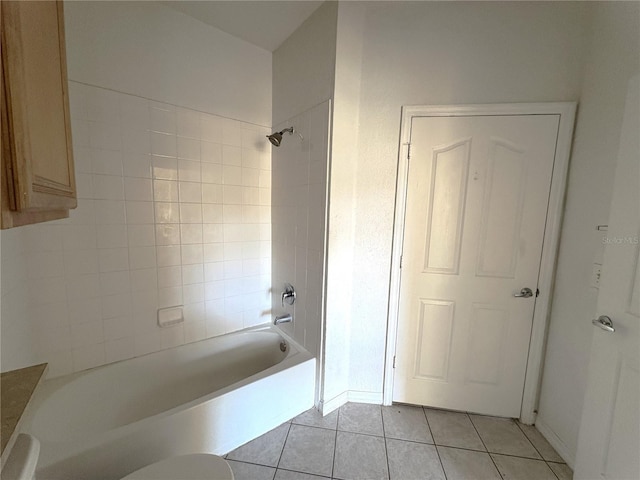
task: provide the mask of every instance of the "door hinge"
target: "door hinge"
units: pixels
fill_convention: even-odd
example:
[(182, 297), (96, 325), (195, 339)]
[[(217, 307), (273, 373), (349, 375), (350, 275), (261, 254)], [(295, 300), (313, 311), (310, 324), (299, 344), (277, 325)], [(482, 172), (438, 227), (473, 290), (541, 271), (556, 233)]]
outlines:
[(539, 296), (540, 292), (540, 291), (537, 287), (536, 292), (536, 298)]
[(401, 255), (400, 260), (400, 269), (402, 269), (403, 259), (403, 255)]
[(410, 159), (411, 157), (411, 143), (407, 144), (407, 159)]
[(393, 361), (393, 367), (391, 367), (395, 369), (396, 367), (396, 357), (394, 354)]

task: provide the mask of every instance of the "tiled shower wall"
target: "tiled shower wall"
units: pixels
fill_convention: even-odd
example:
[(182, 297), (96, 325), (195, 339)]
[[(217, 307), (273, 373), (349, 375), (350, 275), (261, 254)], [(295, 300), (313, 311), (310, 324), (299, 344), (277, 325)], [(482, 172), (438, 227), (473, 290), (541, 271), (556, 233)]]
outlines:
[[(78, 197), (78, 206), (69, 219), (21, 228), (11, 234), (21, 235), (22, 251), (26, 257), (28, 296), (25, 301), (36, 360), (50, 362), (50, 376), (65, 374), (234, 331), (271, 320), (271, 302), (271, 160), (266, 128), (70, 81), (70, 100)], [(157, 327), (157, 308), (184, 305), (184, 323), (168, 328)], [(12, 281), (3, 275), (3, 284)]]
[[(303, 137), (285, 134), (281, 146), (273, 149), (272, 231), (273, 239), (273, 315), (291, 313), (294, 320), (292, 324), (282, 324), (282, 328), (289, 333), (318, 359), (321, 335), (324, 284), (325, 219), (327, 199), (328, 141), (330, 107), (329, 100), (277, 126), (276, 131), (292, 125)], [(280, 296), (286, 281), (295, 287), (297, 298), (293, 306), (286, 305), (282, 308)]]

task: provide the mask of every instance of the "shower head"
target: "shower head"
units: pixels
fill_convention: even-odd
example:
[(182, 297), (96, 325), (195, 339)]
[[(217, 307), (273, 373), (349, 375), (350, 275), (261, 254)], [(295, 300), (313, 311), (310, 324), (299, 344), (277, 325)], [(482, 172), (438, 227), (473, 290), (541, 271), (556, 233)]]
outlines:
[[(296, 133), (294, 127), (292, 127), (294, 126), (283, 129), (282, 131), (273, 133), (273, 134), (265, 136), (268, 138), (272, 145), (278, 147), (280, 146), (282, 141), (283, 135), (286, 132), (290, 134)], [(303, 136), (299, 133), (298, 134), (302, 140)]]

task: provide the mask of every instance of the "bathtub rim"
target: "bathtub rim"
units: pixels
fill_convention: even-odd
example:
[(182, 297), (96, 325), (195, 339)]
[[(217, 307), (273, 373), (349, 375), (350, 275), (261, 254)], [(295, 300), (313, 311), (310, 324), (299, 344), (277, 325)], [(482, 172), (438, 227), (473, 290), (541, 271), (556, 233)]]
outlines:
[[(32, 397), (30, 408), (26, 414), (20, 429), (20, 433), (28, 433), (35, 436), (44, 444), (56, 448), (74, 444), (82, 440), (83, 435), (89, 437), (86, 442), (86, 447), (92, 447), (99, 443), (115, 440), (139, 429), (144, 429), (145, 425), (179, 413), (191, 410), (202, 404), (233, 391), (238, 390), (261, 379), (304, 362), (316, 358), (278, 327), (269, 323), (265, 323), (219, 336), (213, 337), (167, 349), (162, 350), (77, 372), (68, 375), (46, 379)], [(49, 435), (41, 439), (33, 429), (33, 424), (39, 410), (49, 397), (59, 390), (77, 379), (103, 368), (107, 368), (124, 362), (165, 352), (171, 350), (217, 339), (227, 335), (236, 335), (254, 332), (272, 332), (277, 334), (287, 342), (288, 350), (287, 355), (279, 362), (236, 382), (187, 402), (124, 425), (120, 425), (108, 430), (98, 431), (77, 436), (66, 437), (59, 441), (51, 440)], [(46, 385), (50, 379), (52, 385)]]

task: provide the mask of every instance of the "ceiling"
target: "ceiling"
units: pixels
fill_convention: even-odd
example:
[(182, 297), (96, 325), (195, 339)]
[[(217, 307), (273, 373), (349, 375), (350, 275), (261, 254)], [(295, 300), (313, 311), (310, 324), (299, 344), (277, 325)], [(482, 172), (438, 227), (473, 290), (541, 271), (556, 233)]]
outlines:
[(219, 29), (269, 51), (274, 51), (324, 2), (312, 0), (297, 0), (293, 1), (269, 0), (196, 1), (185, 0), (187, 1), (165, 1), (161, 3)]

